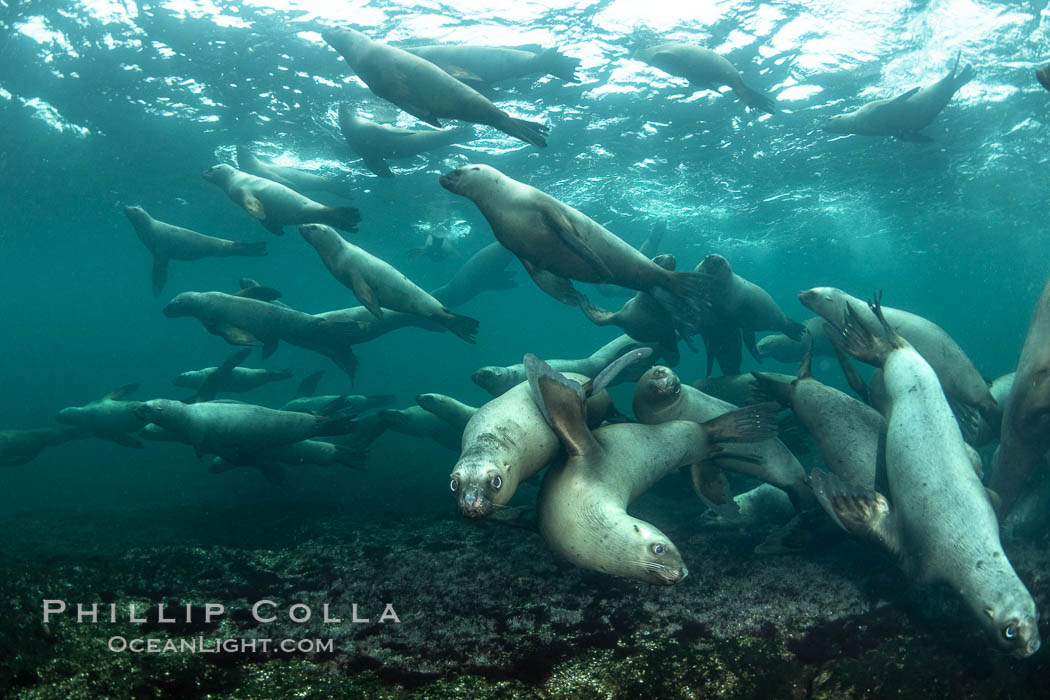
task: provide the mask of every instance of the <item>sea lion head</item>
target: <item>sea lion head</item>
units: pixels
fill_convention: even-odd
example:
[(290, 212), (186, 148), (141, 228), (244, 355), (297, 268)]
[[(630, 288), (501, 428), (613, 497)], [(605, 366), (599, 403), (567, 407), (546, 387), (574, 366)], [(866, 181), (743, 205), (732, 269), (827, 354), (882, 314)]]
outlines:
[(635, 413), (638, 414), (638, 406), (644, 406), (650, 410), (663, 410), (678, 401), (681, 395), (681, 381), (677, 374), (670, 368), (662, 365), (655, 365), (645, 372), (636, 384), (634, 399)]
[[(501, 470), (486, 451), (472, 451), (468, 449), (456, 464), (450, 476), (450, 488), (456, 497), (459, 509), (463, 516), (474, 519), (486, 517), (508, 502), (513, 494), (515, 487), (506, 483), (506, 474)], [(480, 442), (487, 436), (479, 436)]]
[(1034, 654), (1039, 650), (1041, 643), (1038, 627), (1038, 614), (1034, 602), (1027, 592), (1017, 600), (1010, 601), (1000, 611), (991, 606), (985, 609), (985, 616), (982, 616), (987, 633), (994, 639), (1000, 648), (1018, 658), (1026, 658)]
[(473, 373), (472, 378), (473, 382), (494, 396), (497, 396), (504, 391), (505, 378), (508, 372), (507, 368), (500, 366), (486, 366), (480, 368)]
[(698, 266), (696, 271), (717, 279), (730, 279), (733, 273), (730, 265), (727, 259), (720, 255), (716, 254), (709, 254)]
[(140, 206), (125, 206), (124, 211), (125, 215), (133, 225), (137, 227), (145, 224), (149, 222), (150, 217), (144, 208)]
[(804, 343), (792, 340), (783, 334), (773, 334), (759, 339), (756, 345), (760, 358), (772, 358), (780, 362), (787, 363), (799, 362), (805, 349)]
[(441, 176), (439, 180), (442, 187), (451, 192), (465, 196), (469, 198), (473, 198), (487, 187), (498, 180), (501, 174), (495, 169), (490, 166), (479, 164), (470, 164), (451, 171)]
[(199, 294), (195, 292), (183, 292), (174, 297), (164, 308), (162, 312), (165, 316), (170, 318), (190, 316), (193, 312)]
[(653, 263), (666, 270), (675, 271), (676, 267), (676, 257), (672, 254), (661, 254), (652, 258)]
[(625, 543), (626, 547), (614, 547), (619, 570), (611, 572), (637, 580), (660, 585), (673, 585), (681, 582), (689, 573), (678, 549), (665, 534), (650, 524), (625, 514), (614, 526), (615, 532), (611, 537)]
[(169, 430), (175, 429), (183, 415), (185, 404), (178, 401), (163, 399), (155, 399), (142, 402), (134, 408), (135, 417), (147, 424), (155, 424), (161, 428)]
[(236, 172), (234, 168), (227, 164), (217, 164), (205, 170), (202, 174), (204, 180), (218, 184), (224, 183), (232, 177)]
[(823, 318), (836, 322), (840, 322), (846, 310), (843, 291), (833, 287), (817, 287), (798, 292), (799, 302)]

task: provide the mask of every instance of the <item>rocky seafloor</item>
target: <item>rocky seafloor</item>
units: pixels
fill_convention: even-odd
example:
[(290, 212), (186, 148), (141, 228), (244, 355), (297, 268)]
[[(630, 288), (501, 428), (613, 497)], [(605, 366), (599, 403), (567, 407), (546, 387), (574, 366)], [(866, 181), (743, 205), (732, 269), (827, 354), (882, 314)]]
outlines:
[[(0, 696), (28, 698), (151, 697), (281, 698), (285, 697), (662, 698), (1040, 697), (1046, 693), (1050, 650), (1023, 661), (995, 652), (949, 593), (909, 586), (888, 561), (837, 535), (820, 535), (799, 554), (755, 555), (771, 528), (702, 518), (696, 504), (649, 496), (632, 511), (661, 525), (683, 554), (692, 573), (681, 585), (665, 588), (612, 578), (575, 568), (550, 551), (535, 531), (493, 522), (467, 522), (450, 510), (421, 515), (360, 516), (340, 508), (282, 504), (103, 514), (37, 513), (3, 519), (0, 638)], [(318, 653), (114, 653), (106, 647), (112, 637), (168, 639), (217, 638), (332, 639), (332, 650)], [(1050, 562), (1045, 541), (1008, 542), (1008, 554), (1042, 610), (1048, 608)], [(99, 602), (104, 621), (111, 602), (119, 605), (119, 622), (77, 623), (71, 606)], [(264, 599), (276, 601), (281, 618), (260, 624), (250, 616), (251, 603)], [(46, 599), (66, 600), (72, 610), (43, 624), (41, 602)], [(181, 614), (190, 603), (193, 622), (157, 622), (158, 602)], [(311, 606), (311, 621), (297, 625), (287, 620), (287, 606), (299, 602)], [(145, 624), (131, 624), (124, 609), (130, 601), (150, 607)], [(223, 617), (205, 625), (202, 606), (210, 602), (226, 606)], [(393, 605), (401, 623), (377, 622), (385, 602)], [(325, 602), (342, 623), (326, 624), (319, 619)], [(370, 623), (349, 622), (352, 602)]]

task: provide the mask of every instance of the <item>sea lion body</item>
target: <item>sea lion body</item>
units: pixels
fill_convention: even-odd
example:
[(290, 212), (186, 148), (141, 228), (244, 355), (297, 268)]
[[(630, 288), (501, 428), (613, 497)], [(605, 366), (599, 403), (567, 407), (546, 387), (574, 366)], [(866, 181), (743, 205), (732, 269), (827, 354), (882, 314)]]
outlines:
[(474, 319), (452, 313), (438, 301), (391, 265), (343, 239), (341, 235), (330, 227), (318, 224), (305, 224), (300, 227), (302, 237), (315, 248), (325, 266), (339, 282), (353, 291), (364, 306), (378, 318), (383, 318), (382, 307), (423, 317), (439, 323), (469, 343), (475, 343), (478, 322)]
[[(247, 392), (272, 382), (285, 380), (291, 378), (294, 373), (290, 370), (273, 370), (252, 368), (234, 367), (228, 377), (213, 389), (217, 392), (223, 392), (236, 393)], [(210, 367), (201, 370), (191, 371), (182, 373), (173, 378), (172, 383), (176, 386), (195, 389), (199, 389), (212, 374), (220, 368)]]
[(197, 450), (198, 454), (215, 454), (236, 462), (261, 451), (323, 435), (343, 434), (353, 429), (352, 418), (337, 418), (277, 410), (251, 404), (235, 402), (209, 402), (189, 404), (163, 399), (155, 399), (142, 403), (136, 410), (137, 416), (145, 422), (155, 424), (176, 434)]
[[(990, 394), (987, 384), (959, 345), (938, 325), (920, 316), (898, 309), (882, 307), (882, 311), (893, 329), (907, 341), (932, 366), (944, 388), (944, 392), (955, 408), (976, 407), (984, 417), (994, 423), (1001, 414), (1001, 409)], [(832, 324), (841, 324), (848, 303), (871, 334), (879, 332), (880, 325), (874, 314), (864, 302), (834, 287), (818, 287), (798, 293), (800, 302)], [(960, 421), (975, 423), (976, 417), (960, 416)]]
[(823, 125), (824, 130), (835, 133), (889, 136), (914, 139), (926, 139), (919, 132), (931, 123), (947, 105), (957, 91), (975, 76), (972, 66), (966, 66), (962, 72), (958, 72), (958, 57), (952, 71), (937, 83), (924, 88), (915, 88), (901, 95), (868, 103), (851, 113), (831, 117)]
[(83, 406), (63, 408), (55, 418), (58, 422), (85, 430), (98, 438), (108, 440), (124, 446), (138, 449), (143, 447), (142, 443), (130, 435), (145, 427), (146, 421), (141, 420), (135, 412), (142, 402), (124, 400), (124, 397), (135, 391), (138, 385), (132, 384), (118, 388), (100, 399)]
[[(627, 335), (621, 335), (600, 348), (586, 358), (562, 360), (556, 359), (547, 362), (556, 371), (566, 374), (570, 373), (593, 377), (614, 360), (629, 351), (643, 346)], [(476, 370), (472, 376), (473, 382), (494, 396), (498, 396), (525, 381), (527, 376), (524, 365), (520, 363), (512, 366), (485, 366)], [(613, 382), (634, 381), (633, 369), (629, 368), (627, 372), (621, 372)]]
[(217, 335), (233, 345), (263, 345), (263, 357), (272, 354), (281, 340), (327, 356), (349, 375), (352, 381), (357, 365), (357, 360), (352, 351), (352, 343), (356, 342), (359, 325), (352, 321), (314, 316), (286, 307), (254, 299), (217, 292), (185, 292), (176, 296), (164, 309), (165, 316), (172, 317), (192, 316), (198, 319), (208, 332)]
[(169, 260), (191, 261), (209, 257), (251, 256), (265, 256), (267, 252), (266, 242), (239, 242), (206, 235), (154, 219), (140, 206), (127, 206), (124, 211), (140, 240), (153, 256), (152, 281), (154, 295), (160, 294), (167, 280)]
[[(843, 349), (862, 361), (883, 367), (884, 381), (891, 405), (887, 421), (886, 474), (892, 506), (874, 490), (835, 486), (833, 479), (814, 472), (814, 488), (821, 503), (843, 527), (875, 541), (892, 552), (904, 570), (922, 582), (943, 582), (959, 593), (972, 614), (999, 647), (1021, 657), (1032, 655), (1040, 646), (1036, 605), (1002, 550), (997, 515), (978, 476), (954, 416), (946, 400), (937, 374), (923, 356), (892, 330), (883, 317), (878, 337), (874, 336), (854, 308), (840, 327)], [(876, 302), (872, 315), (882, 316)]]
[[(670, 368), (658, 365), (649, 369), (637, 383), (633, 403), (635, 415), (641, 423), (653, 425), (675, 420), (685, 420), (702, 423), (736, 410), (737, 406), (708, 395), (688, 385), (684, 385)], [(812, 499), (807, 483), (806, 472), (788, 448), (779, 439), (773, 438), (749, 444), (739, 451), (759, 458), (758, 463), (727, 457), (714, 460), (719, 467), (749, 476), (782, 489), (787, 493), (797, 508), (808, 507)]]
[(770, 113), (775, 112), (775, 105), (773, 101), (745, 84), (739, 71), (729, 60), (714, 51), (694, 45), (681, 43), (665, 43), (641, 51), (638, 55), (639, 59), (657, 68), (673, 75), (686, 78), (692, 87), (717, 91), (720, 86), (729, 86), (734, 92), (748, 107)]
[(323, 223), (351, 232), (356, 231), (361, 214), (355, 207), (332, 207), (319, 203), (280, 183), (240, 171), (226, 164), (218, 164), (203, 172), (203, 178), (221, 188), (231, 200), (243, 208), (273, 234), (282, 236), (284, 226), (308, 223)]
[(609, 282), (639, 291), (665, 292), (662, 303), (674, 303), (669, 297), (685, 298), (698, 293), (701, 282), (698, 274), (668, 271), (654, 263), (621, 239), (582, 213), (535, 188), (510, 178), (490, 166), (473, 164), (456, 169), (442, 176), (440, 182), (445, 189), (473, 200), (489, 223), (497, 240), (517, 256), (539, 287), (563, 303), (588, 306), (589, 302), (572, 286), (570, 280), (589, 282)]
[(339, 109), (339, 124), (343, 136), (352, 151), (362, 158), (367, 168), (377, 176), (392, 178), (393, 174), (385, 160), (389, 159), (408, 158), (447, 146), (472, 140), (476, 136), (473, 127), (468, 126), (437, 130), (409, 129), (382, 124), (357, 116), (348, 105), (342, 104)]
[(710, 254), (695, 269), (706, 276), (705, 295), (711, 306), (712, 311), (723, 318), (731, 320), (743, 330), (745, 343), (751, 348), (755, 347), (754, 332), (766, 330), (783, 332), (794, 340), (802, 339), (806, 328), (800, 323), (788, 318), (776, 303), (768, 292), (734, 272), (725, 258), (716, 254)]
[(318, 175), (291, 167), (275, 165), (260, 158), (245, 147), (237, 146), (237, 167), (245, 173), (270, 180), (303, 194), (307, 192), (327, 192), (347, 198), (350, 196), (350, 184), (343, 180)]
[(546, 127), (536, 123), (512, 118), (477, 91), (454, 78), (433, 63), (398, 48), (373, 41), (360, 32), (348, 29), (331, 29), (322, 32), (322, 36), (346, 61), (350, 67), (375, 95), (396, 105), (406, 112), (436, 127), (442, 127), (440, 119), (447, 118), (491, 126), (509, 135), (539, 147), (546, 147)]
[(1035, 306), (1025, 341), (1021, 351), (1014, 379), (1004, 406), (999, 449), (996, 458), (996, 475), (991, 487), (1002, 497), (1003, 512), (1008, 512), (1020, 494), (1032, 471), (1044, 463), (1044, 456), (1050, 448), (1050, 282), (1048, 282)]
[(427, 45), (406, 49), (411, 53), (430, 61), (457, 79), (479, 90), (490, 84), (505, 80), (537, 74), (547, 74), (569, 82), (578, 82), (574, 72), (580, 63), (579, 59), (563, 56), (555, 49), (546, 49), (538, 52), (511, 48), (459, 45)]
[[(548, 425), (532, 397), (528, 382), (524, 381), (481, 406), (469, 420), (462, 433), (460, 458), (452, 469), (451, 478), (461, 513), (470, 518), (485, 517), (509, 502), (519, 484), (546, 467), (557, 456), (561, 444)], [(599, 424), (611, 404), (606, 391), (588, 399), (588, 415)], [(583, 374), (566, 374), (575, 381), (586, 382), (589, 378)]]
[(514, 256), (497, 241), (487, 245), (470, 257), (457, 271), (450, 281), (438, 288), (429, 291), (432, 295), (447, 307), (454, 307), (463, 304), (485, 291), (509, 289), (515, 287), (516, 283), (506, 268)]
[(14, 429), (0, 430), (0, 467), (19, 466), (28, 463), (37, 457), (45, 448), (58, 445), (73, 439), (86, 436), (84, 432), (76, 428), (52, 428), (20, 430)]

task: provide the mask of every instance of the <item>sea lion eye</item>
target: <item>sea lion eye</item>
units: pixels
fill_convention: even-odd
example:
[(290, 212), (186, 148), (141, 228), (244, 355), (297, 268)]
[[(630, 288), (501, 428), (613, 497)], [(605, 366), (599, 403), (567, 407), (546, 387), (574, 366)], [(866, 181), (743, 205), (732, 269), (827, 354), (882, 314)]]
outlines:
[(664, 545), (660, 543), (654, 543), (651, 547), (652, 553), (656, 555), (661, 555), (664, 553), (665, 549)]
[(450, 487), (453, 492), (457, 492), (459, 487), (459, 483), (457, 479), (453, 478), (450, 483)]
[(492, 477), (490, 482), (493, 488), (497, 490), (501, 488), (502, 483), (502, 479), (498, 474)]
[(1016, 623), (1012, 623), (1003, 629), (1003, 635), (1005, 639), (1010, 640), (1015, 639), (1018, 635), (1018, 627)]

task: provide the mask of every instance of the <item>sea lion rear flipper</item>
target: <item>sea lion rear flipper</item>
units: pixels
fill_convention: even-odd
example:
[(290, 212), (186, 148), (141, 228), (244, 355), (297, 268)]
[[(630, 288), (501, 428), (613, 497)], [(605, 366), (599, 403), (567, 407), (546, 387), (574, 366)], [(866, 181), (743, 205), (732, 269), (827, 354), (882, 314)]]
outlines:
[(569, 456), (580, 456), (594, 453), (598, 446), (587, 426), (584, 389), (580, 384), (555, 371), (547, 363), (528, 352), (523, 358), (523, 362), (534, 401), (552, 429), (558, 437)]
[(722, 470), (712, 461), (707, 460), (690, 465), (690, 477), (695, 492), (708, 508), (718, 515), (728, 519), (735, 519), (739, 517), (739, 507), (732, 496), (728, 482)]
[(779, 406), (771, 401), (748, 406), (728, 412), (701, 424), (712, 443), (723, 442), (757, 441), (775, 438), (777, 434), (777, 425), (776, 416)]
[(444, 315), (441, 323), (450, 331), (468, 343), (475, 344), (479, 325), (479, 320), (463, 315), (454, 313), (443, 307)]
[(352, 290), (355, 296), (369, 312), (378, 319), (382, 319), (384, 314), (373, 289), (366, 279), (356, 270), (351, 270), (350, 273)]
[(757, 372), (751, 372), (752, 377), (756, 380), (752, 393), (752, 399), (760, 402), (773, 401), (782, 406), (791, 406), (791, 384), (774, 379), (767, 375)]
[(313, 396), (316, 391), (319, 382), (324, 374), (324, 369), (313, 373), (304, 378), (299, 385), (295, 398), (303, 398)]
[(159, 295), (163, 289), (168, 279), (168, 259), (159, 255), (155, 255), (153, 260), (152, 269), (152, 289), (154, 296)]
[(355, 431), (357, 427), (356, 422), (356, 416), (342, 416), (316, 415), (317, 421), (313, 434), (314, 437), (327, 436), (338, 436), (347, 434)]
[(118, 401), (122, 400), (127, 396), (138, 390), (140, 384), (134, 383), (124, 385), (108, 393), (104, 398), (106, 400)]
[(741, 81), (738, 85), (733, 88), (735, 93), (749, 108), (772, 114), (776, 112), (776, 105), (774, 100), (767, 96), (748, 86)]
[(570, 306), (585, 306), (596, 309), (583, 294), (574, 287), (569, 279), (557, 275), (543, 268), (538, 267), (532, 263), (525, 260), (521, 260), (523, 266), (539, 288), (560, 302)]
[(335, 461), (342, 466), (359, 471), (367, 472), (368, 470), (365, 465), (368, 455), (368, 448), (342, 444), (335, 447), (336, 454)]
[(251, 348), (244, 348), (233, 353), (218, 367), (205, 378), (195, 395), (185, 403), (198, 403), (212, 401), (215, 397), (223, 383), (231, 377), (234, 368), (241, 364), (251, 352)]
[(385, 160), (377, 155), (371, 155), (361, 156), (365, 166), (374, 174), (380, 177), (393, 177), (393, 173)]
[(588, 246), (575, 226), (561, 211), (553, 211), (549, 208), (542, 210), (542, 216), (544, 221), (550, 229), (556, 233), (562, 242), (566, 244), (570, 249), (586, 261), (595, 270), (602, 280), (612, 280), (614, 276), (604, 261)]
[(556, 48), (551, 47), (536, 54), (532, 62), (538, 72), (542, 72), (569, 82), (578, 82), (579, 80), (575, 74), (581, 63), (581, 59), (563, 55)]
[(760, 363), (762, 362), (762, 357), (757, 348), (757, 344), (755, 335), (755, 331), (741, 329), (741, 336), (744, 344), (747, 348), (749, 352), (756, 361)]
[(900, 540), (894, 513), (887, 499), (874, 489), (851, 486), (844, 483), (835, 475), (818, 468), (811, 473), (810, 480), (814, 494), (818, 501), (834, 522), (855, 537), (879, 545), (893, 555), (900, 554)]

